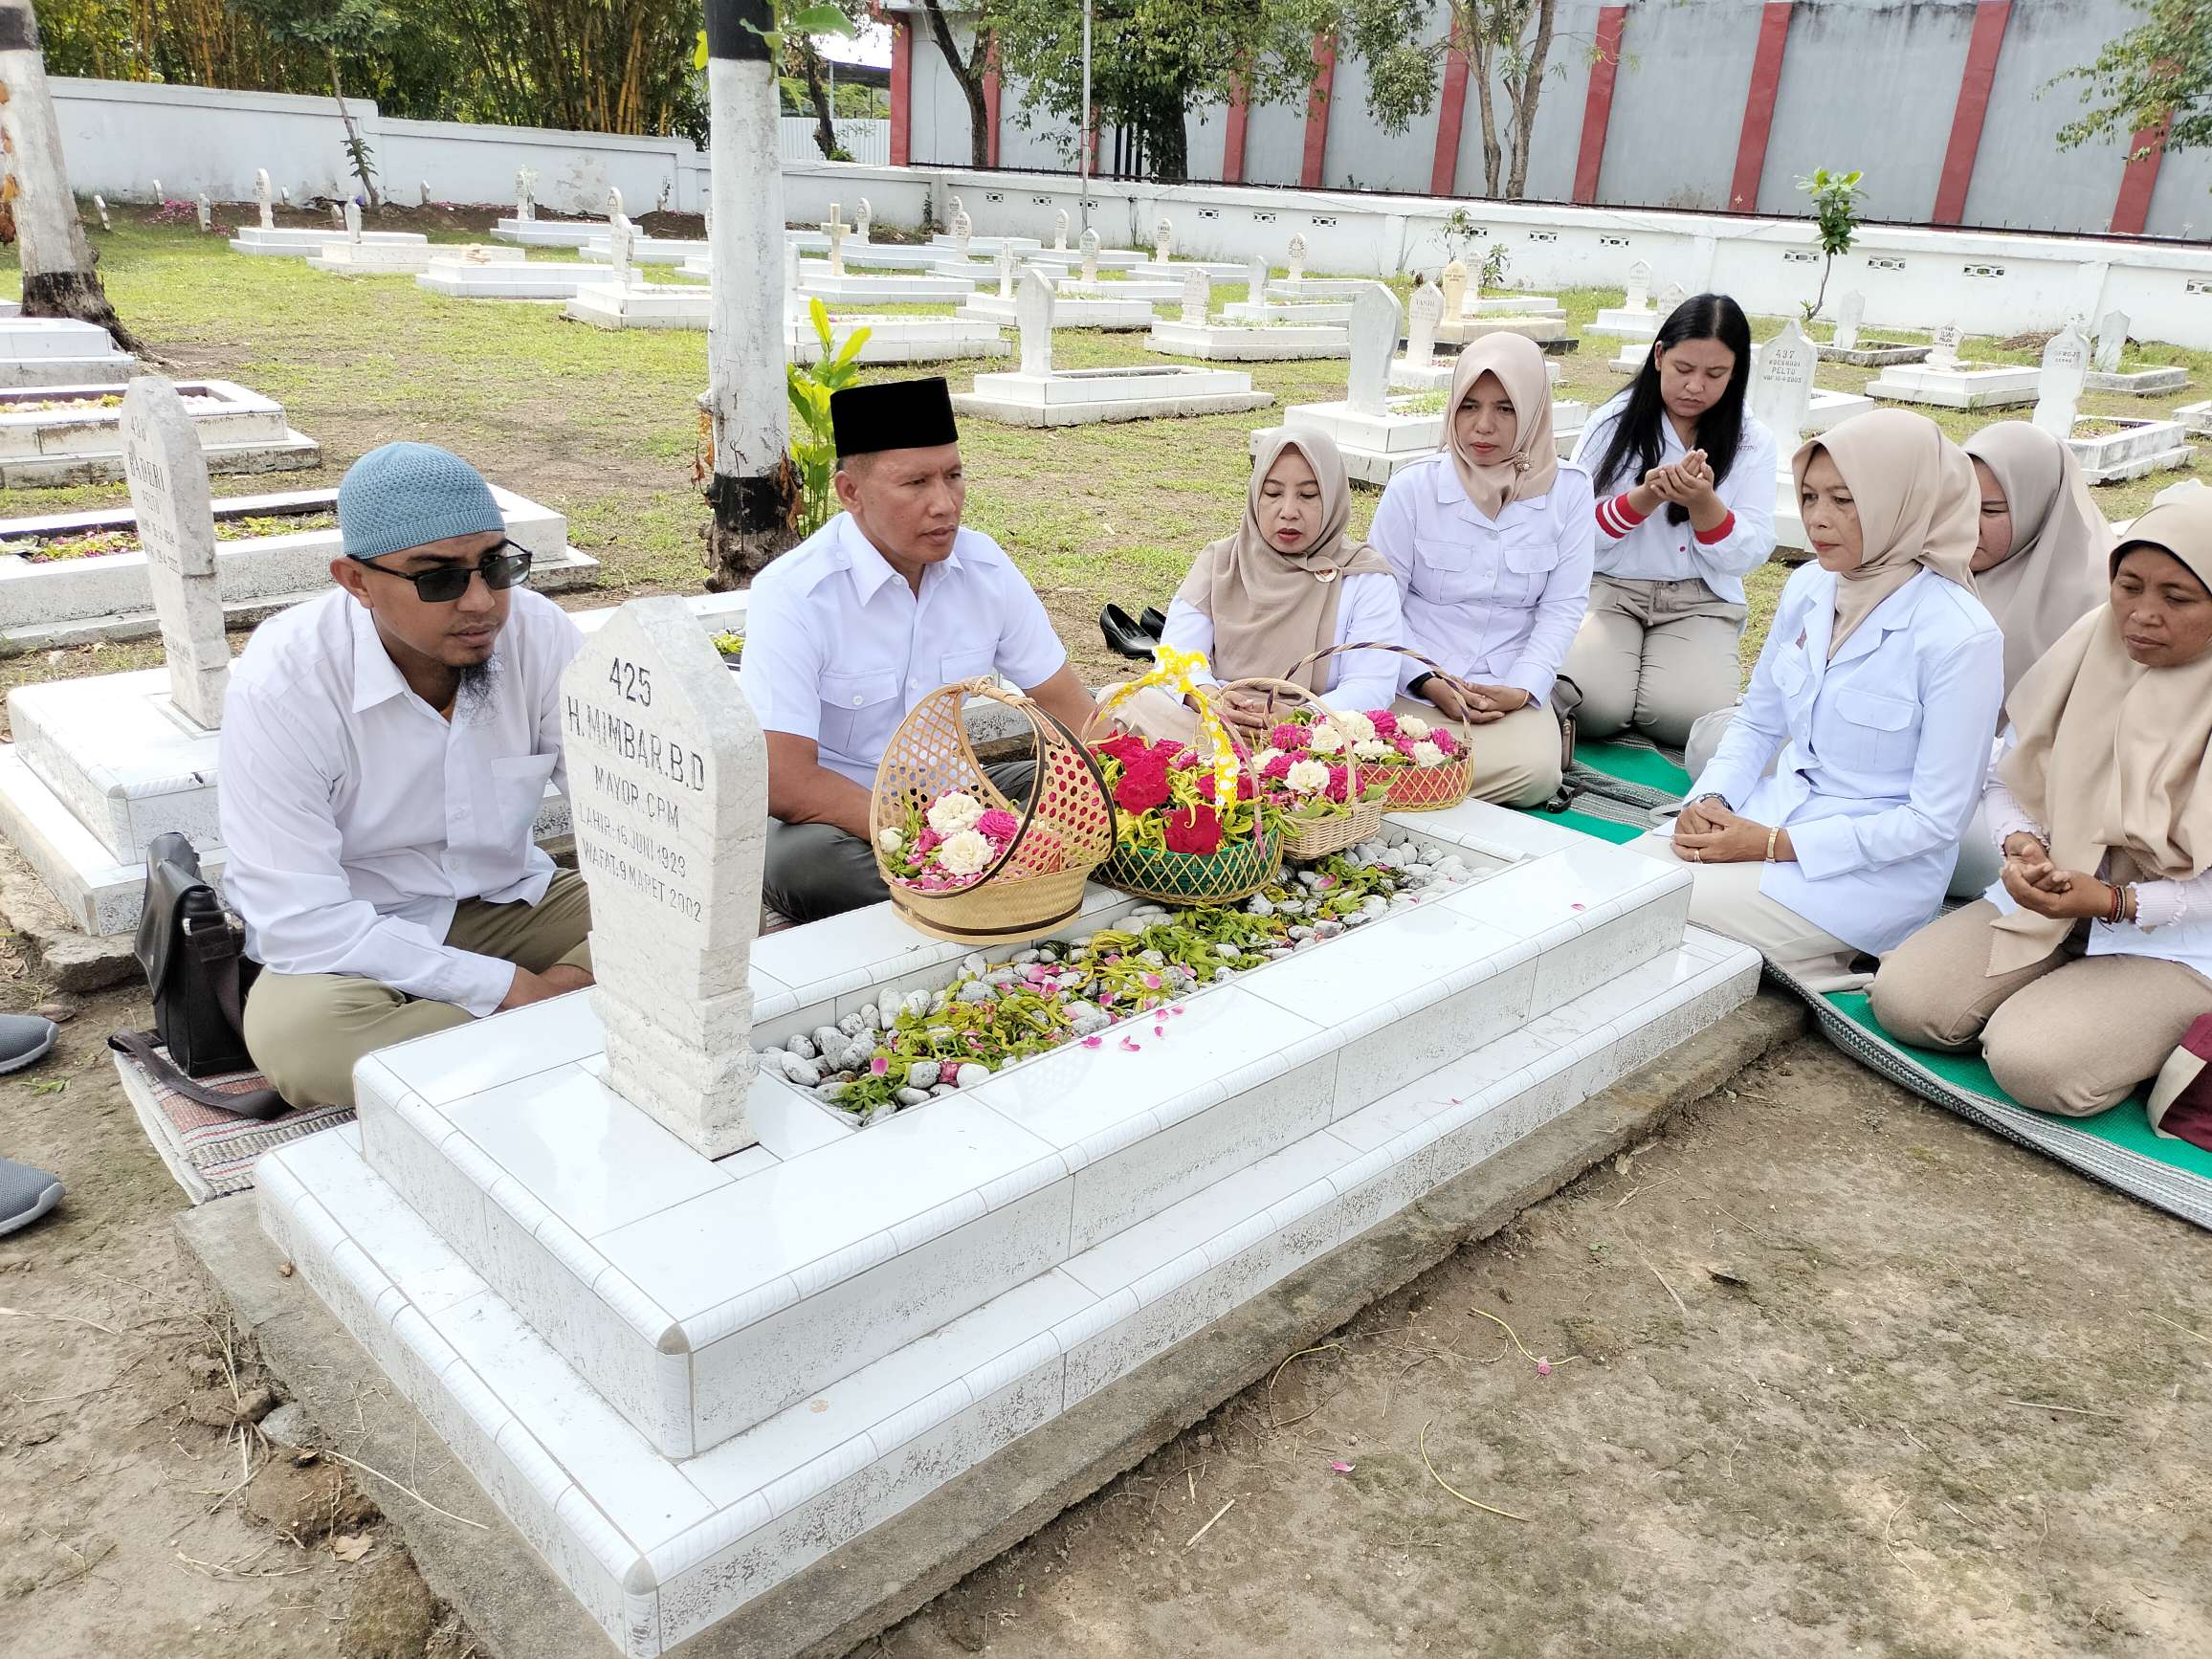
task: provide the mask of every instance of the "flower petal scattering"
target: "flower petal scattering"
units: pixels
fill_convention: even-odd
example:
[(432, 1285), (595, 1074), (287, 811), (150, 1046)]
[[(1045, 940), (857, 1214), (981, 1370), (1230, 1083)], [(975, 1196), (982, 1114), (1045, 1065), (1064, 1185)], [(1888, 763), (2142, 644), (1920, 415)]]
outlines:
[[(971, 952), (940, 988), (886, 991), (852, 1014), (762, 1051), (762, 1067), (867, 1124), (982, 1082), (1011, 1063), (1064, 1048), (1103, 1053), (1088, 1064), (1114, 1063), (1117, 1051), (1141, 1052), (1135, 1022), (1147, 1019), (1158, 1040), (1193, 993), (1325, 942), (1470, 879), (1472, 873), (1458, 853), (1409, 840), (1376, 839), (1284, 875), (1240, 905), (1177, 908), (1141, 904), (1115, 924), (1067, 940), (1041, 940), (996, 962)], [(940, 838), (919, 810), (907, 852), (927, 837), (934, 869), (964, 835), (994, 846), (981, 804), (971, 824)], [(1258, 806), (1249, 799), (1238, 804), (1247, 834)]]

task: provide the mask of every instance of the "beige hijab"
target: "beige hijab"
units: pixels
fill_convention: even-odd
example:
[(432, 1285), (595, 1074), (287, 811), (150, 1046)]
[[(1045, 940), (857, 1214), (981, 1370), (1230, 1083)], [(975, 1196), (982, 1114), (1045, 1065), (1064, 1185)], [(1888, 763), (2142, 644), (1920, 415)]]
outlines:
[(2002, 563), (1974, 576), (1976, 590), (2004, 632), (2004, 682), (2008, 695), (2027, 670), (2083, 616), (2109, 599), (2112, 527), (2091, 501), (2078, 461), (2065, 442), (2024, 421), (2003, 421), (1981, 429), (1964, 443), (1965, 453), (1988, 466), (2010, 505), (2013, 549)]
[(1881, 409), (1847, 419), (1802, 447), (1792, 459), (1793, 476), (1801, 495), (1809, 459), (1825, 449), (1834, 462), (1855, 502), (1863, 542), (1862, 563), (1839, 580), (1829, 659), (1881, 603), (1907, 585), (1921, 565), (1973, 592), (1970, 562), (1978, 541), (1979, 493), (1971, 465), (1930, 418), (1902, 409)]
[[(1486, 516), (1494, 519), (1508, 502), (1543, 497), (1551, 488), (1559, 471), (1552, 422), (1550, 379), (1541, 348), (1521, 335), (1499, 332), (1467, 343), (1457, 359), (1446, 406), (1443, 442), (1469, 499)], [(1455, 413), (1482, 373), (1495, 374), (1511, 400), (1518, 423), (1512, 453), (1492, 463), (1477, 463), (1459, 442)]]
[[(1368, 543), (1347, 543), (1351, 500), (1345, 465), (1334, 441), (1323, 432), (1277, 428), (1261, 433), (1249, 482), (1247, 511), (1236, 534), (1207, 545), (1175, 596), (1213, 621), (1214, 640), (1211, 668), (1224, 680), (1256, 675), (1278, 675), (1289, 664), (1335, 643), (1342, 576), (1389, 572), (1389, 564)], [(1262, 484), (1284, 450), (1296, 449), (1312, 467), (1321, 491), (1322, 523), (1311, 545), (1295, 553), (1281, 552), (1266, 540), (1259, 527)], [(1308, 665), (1296, 677), (1316, 694), (1326, 688), (1330, 665), (1327, 661)]]
[[(2076, 622), (2015, 687), (2008, 704), (2017, 740), (2000, 774), (2025, 812), (2049, 830), (2052, 859), (2062, 869), (2094, 872), (2110, 852), (2115, 878), (2187, 879), (2212, 865), (2212, 768), (2204, 763), (2212, 734), (2212, 650), (2176, 668), (2145, 668), (2128, 656), (2110, 600)], [(2170, 553), (2212, 588), (2212, 488), (2178, 491), (2134, 521), (2112, 562), (2134, 545), (2146, 543)], [(1989, 965), (1992, 975), (2026, 965), (2059, 946), (2072, 923), (2022, 910), (1996, 922)]]

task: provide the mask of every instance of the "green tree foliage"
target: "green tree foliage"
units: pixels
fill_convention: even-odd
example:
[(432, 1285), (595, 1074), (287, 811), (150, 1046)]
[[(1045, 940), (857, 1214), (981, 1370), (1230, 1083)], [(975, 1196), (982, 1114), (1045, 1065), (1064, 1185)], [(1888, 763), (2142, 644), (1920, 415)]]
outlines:
[(2081, 81), (2081, 102), (2096, 106), (2059, 130), (2060, 146), (2069, 148), (2115, 135), (2126, 138), (2167, 122), (2166, 147), (2178, 150), (2212, 144), (2212, 7), (2203, 0), (2135, 0), (2146, 20), (2111, 40), (2091, 64), (2067, 72), (2049, 84)]
[(1442, 35), (1425, 37), (1429, 10), (1427, 0), (1341, 0), (1344, 38), (1351, 51), (1367, 64), (1370, 113), (1386, 131), (1397, 132), (1434, 106), (1440, 71), (1454, 40), (1466, 53), (1476, 96), (1487, 197), (1512, 199), (1524, 195), (1534, 125), (1547, 73), (1559, 73), (1549, 61), (1556, 35), (1556, 0), (1446, 0), (1450, 28)]
[(1859, 212), (1863, 169), (1845, 171), (1818, 167), (1809, 175), (1797, 180), (1797, 188), (1811, 198), (1824, 257), (1820, 288), (1811, 301), (1800, 301), (1804, 320), (1808, 324), (1820, 314), (1835, 256), (1850, 252), (1860, 221)]

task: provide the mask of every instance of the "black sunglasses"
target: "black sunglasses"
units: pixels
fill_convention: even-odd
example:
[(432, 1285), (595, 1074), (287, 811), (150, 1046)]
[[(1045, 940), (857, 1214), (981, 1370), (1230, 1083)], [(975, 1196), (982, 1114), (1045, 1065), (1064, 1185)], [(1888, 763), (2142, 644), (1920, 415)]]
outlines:
[(446, 564), (412, 574), (391, 570), (366, 560), (356, 561), (365, 567), (413, 584), (420, 601), (430, 604), (453, 603), (461, 599), (474, 576), (481, 576), (487, 587), (496, 591), (511, 587), (526, 577), (532, 565), (533, 552), (509, 539), (503, 539), (474, 566)]

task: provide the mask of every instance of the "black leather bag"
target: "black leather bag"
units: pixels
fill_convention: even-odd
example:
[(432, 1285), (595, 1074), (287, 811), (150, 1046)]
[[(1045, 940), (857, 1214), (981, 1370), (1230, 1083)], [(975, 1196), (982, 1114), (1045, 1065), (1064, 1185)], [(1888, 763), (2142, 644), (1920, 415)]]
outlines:
[[(155, 1027), (152, 1033), (117, 1033), (109, 1041), (196, 1102), (254, 1119), (274, 1117), (287, 1108), (273, 1089), (230, 1095), (196, 1086), (190, 1079), (254, 1070), (243, 1036), (243, 1003), (259, 969), (244, 953), (243, 928), (202, 875), (197, 854), (187, 836), (170, 831), (149, 844), (145, 894), (134, 949), (152, 994)], [(153, 1051), (156, 1044), (167, 1052), (166, 1062)]]

